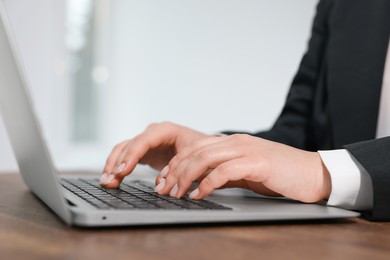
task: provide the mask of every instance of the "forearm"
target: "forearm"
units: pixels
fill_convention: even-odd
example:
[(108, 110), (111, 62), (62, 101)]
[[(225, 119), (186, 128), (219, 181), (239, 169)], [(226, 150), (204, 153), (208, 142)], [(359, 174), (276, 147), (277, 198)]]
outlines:
[(373, 206), (372, 211), (368, 212), (367, 217), (373, 220), (390, 220), (390, 143), (390, 137), (383, 138), (372, 140), (346, 145), (345, 147), (359, 162), (367, 171), (371, 177), (373, 188)]

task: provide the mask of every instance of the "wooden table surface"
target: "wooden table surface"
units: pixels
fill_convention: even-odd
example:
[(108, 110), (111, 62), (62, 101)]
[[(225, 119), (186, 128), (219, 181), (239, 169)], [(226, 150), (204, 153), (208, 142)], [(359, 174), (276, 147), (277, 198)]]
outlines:
[(140, 259), (280, 259), (390, 259), (390, 223), (377, 223), (358, 218), (328, 221), (261, 223), (243, 225), (146, 227), (140, 228), (116, 228), (94, 229), (71, 228), (62, 223), (47, 207), (28, 190), (18, 174), (0, 174), (0, 259)]

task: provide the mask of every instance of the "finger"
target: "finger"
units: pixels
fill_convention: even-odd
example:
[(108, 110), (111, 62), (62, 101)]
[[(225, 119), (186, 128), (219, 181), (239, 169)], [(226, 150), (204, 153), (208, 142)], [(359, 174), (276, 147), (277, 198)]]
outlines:
[(114, 147), (111, 153), (107, 159), (106, 164), (104, 168), (103, 174), (100, 179), (99, 183), (103, 186), (105, 186), (112, 181), (113, 181), (114, 176), (111, 176), (113, 169), (115, 165), (116, 158), (120, 155), (122, 151), (129, 141), (127, 140), (120, 143)]
[[(170, 161), (169, 166), (165, 171), (162, 171), (163, 176), (166, 180), (165, 186), (159, 190), (159, 194), (164, 195), (170, 194), (171, 196), (175, 197), (178, 190), (178, 185), (177, 187), (179, 177), (185, 172), (186, 165), (191, 162), (190, 158), (206, 159), (208, 160), (212, 158), (207, 158), (206, 154), (199, 151), (205, 150), (214, 145), (221, 143), (223, 139), (214, 137), (212, 138), (207, 138), (203, 140), (193, 143), (190, 148), (185, 148), (185, 151), (181, 152)], [(188, 177), (187, 180), (186, 185), (183, 185), (183, 190), (187, 187), (191, 186), (192, 182), (197, 179), (198, 175), (191, 180)], [(202, 154), (199, 156), (195, 156), (190, 154), (198, 154)], [(207, 167), (203, 167), (206, 169), (202, 173), (207, 172)], [(181, 194), (185, 192), (185, 191), (181, 191)], [(174, 160), (174, 162), (171, 161)]]
[(114, 170), (114, 174), (120, 177), (124, 177), (134, 170), (139, 161), (144, 157), (147, 152), (151, 150), (161, 146), (165, 146), (174, 145), (177, 128), (174, 124), (168, 123), (162, 123), (158, 124), (151, 124), (144, 132), (132, 139), (131, 143), (128, 145), (126, 150), (116, 163), (116, 169)]
[(115, 174), (112, 173), (107, 175), (106, 180), (103, 184), (102, 181), (100, 184), (106, 188), (115, 188), (119, 187), (120, 183), (122, 182), (123, 178), (115, 175)]
[(155, 184), (156, 186), (160, 183), (162, 178), (158, 175), (157, 176), (155, 180)]
[[(111, 174), (112, 172), (115, 176), (116, 175), (124, 170), (125, 166), (126, 166), (123, 162), (123, 160), (128, 152), (129, 148), (130, 149), (134, 139), (131, 139), (122, 150), (120, 153), (117, 157), (117, 159), (114, 165)], [(122, 177), (124, 177), (123, 175)]]
[(123, 149), (127, 144), (129, 141), (130, 140), (126, 140), (116, 145), (112, 150), (106, 161), (103, 172), (107, 173), (111, 173), (114, 167), (117, 160)]
[(175, 197), (180, 197), (186, 194), (194, 181), (199, 179), (203, 176), (207, 177), (207, 173), (211, 172), (221, 164), (231, 160), (239, 158), (240, 156), (239, 152), (235, 149), (232, 149), (232, 147), (225, 144), (218, 143), (199, 150), (195, 152), (187, 159), (182, 162), (177, 168), (176, 172), (178, 176), (177, 185), (178, 183), (178, 191)]
[(179, 153), (171, 159), (168, 166), (161, 171), (161, 177), (167, 178), (166, 181), (165, 186), (159, 190), (159, 194), (166, 195), (171, 192), (177, 182), (178, 176), (176, 169), (177, 165), (188, 156), (195, 150), (199, 149), (201, 147), (224, 141), (227, 138), (221, 137), (217, 137), (213, 137), (205, 138), (194, 142), (190, 145), (186, 147)]
[(169, 165), (169, 169), (175, 169), (180, 162), (185, 159), (191, 154), (195, 151), (202, 148), (202, 147), (206, 147), (206, 146), (221, 142), (226, 141), (227, 137), (228, 136), (213, 136), (211, 137), (205, 138), (194, 142), (186, 147), (183, 148), (181, 152), (176, 155), (170, 160)]
[(230, 181), (237, 181), (242, 179), (246, 180), (250, 180), (258, 182), (262, 182), (266, 177), (264, 174), (253, 166), (253, 161), (249, 158), (241, 158), (233, 160), (221, 164), (217, 167), (207, 176), (201, 181), (197, 189), (190, 193), (190, 199), (201, 199), (209, 195), (213, 191), (221, 187)]

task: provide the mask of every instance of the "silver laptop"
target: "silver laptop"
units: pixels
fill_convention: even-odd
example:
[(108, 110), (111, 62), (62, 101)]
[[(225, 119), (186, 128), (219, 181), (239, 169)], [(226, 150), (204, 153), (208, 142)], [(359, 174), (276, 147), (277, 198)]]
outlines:
[(98, 178), (78, 176), (74, 177), (60, 177), (55, 168), (40, 129), (26, 85), (21, 61), (18, 57), (16, 47), (3, 3), (0, 0), (0, 110), (24, 181), (29, 188), (68, 225), (96, 227), (101, 226), (174, 224), (197, 223), (221, 223), (316, 219), (326, 219), (356, 217), (360, 213), (314, 204), (305, 204), (285, 199), (272, 199), (255, 195), (250, 193), (235, 194), (227, 192), (222, 194), (217, 192), (201, 201), (193, 201), (186, 197), (182, 199), (175, 199), (168, 196), (160, 196), (153, 192), (153, 188), (149, 183), (129, 177), (118, 189), (106, 189), (101, 187), (98, 182)]

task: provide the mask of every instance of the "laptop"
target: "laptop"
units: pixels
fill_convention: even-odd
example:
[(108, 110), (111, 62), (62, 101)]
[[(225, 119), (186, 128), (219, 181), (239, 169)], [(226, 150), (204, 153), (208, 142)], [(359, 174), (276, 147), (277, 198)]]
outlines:
[(98, 182), (98, 177), (74, 176), (60, 176), (55, 168), (40, 128), (28, 90), (21, 61), (18, 54), (11, 29), (3, 3), (0, 0), (0, 110), (19, 166), (20, 172), (25, 183), (34, 194), (40, 199), (61, 219), (68, 225), (88, 227), (153, 225), (176, 224), (249, 222), (291, 220), (330, 219), (356, 217), (360, 214), (355, 212), (316, 204), (306, 204), (286, 199), (273, 199), (248, 193), (234, 194), (228, 191), (223, 193), (216, 192), (202, 201), (192, 201), (188, 197), (177, 199), (166, 196), (161, 196), (153, 192), (154, 185), (143, 180), (129, 177), (121, 184), (119, 189), (107, 189), (100, 186)]

